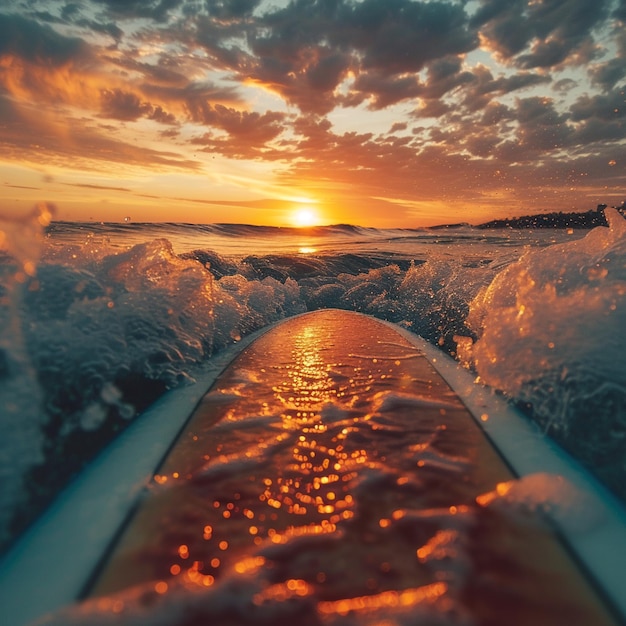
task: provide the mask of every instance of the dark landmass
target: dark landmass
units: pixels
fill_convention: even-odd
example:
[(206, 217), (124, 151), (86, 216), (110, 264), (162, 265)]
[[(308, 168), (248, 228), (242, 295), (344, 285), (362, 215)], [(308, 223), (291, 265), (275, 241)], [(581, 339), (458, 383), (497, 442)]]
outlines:
[[(604, 204), (599, 204), (596, 209), (585, 212), (551, 212), (519, 217), (494, 220), (476, 226), (476, 228), (483, 229), (514, 228), (556, 228), (589, 229), (599, 226), (608, 226), (604, 211), (608, 206)], [(621, 206), (615, 207), (622, 215), (626, 216), (626, 200)]]
[(465, 227), (471, 227), (471, 224), (465, 222), (461, 222), (463, 223), (445, 224), (428, 227), (428, 230), (440, 230), (453, 229)]

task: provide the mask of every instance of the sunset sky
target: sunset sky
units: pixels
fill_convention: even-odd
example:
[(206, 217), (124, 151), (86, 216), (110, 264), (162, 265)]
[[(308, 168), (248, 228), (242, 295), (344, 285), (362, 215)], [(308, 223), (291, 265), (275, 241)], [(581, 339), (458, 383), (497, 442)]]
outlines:
[(587, 210), (599, 203), (620, 204), (626, 196), (626, 0), (292, 0), (0, 0), (0, 214), (20, 214), (41, 200), (57, 205), (57, 220), (233, 222), (292, 225), (299, 210), (303, 221), (409, 227), (464, 221), (478, 223), (487, 219), (548, 210)]

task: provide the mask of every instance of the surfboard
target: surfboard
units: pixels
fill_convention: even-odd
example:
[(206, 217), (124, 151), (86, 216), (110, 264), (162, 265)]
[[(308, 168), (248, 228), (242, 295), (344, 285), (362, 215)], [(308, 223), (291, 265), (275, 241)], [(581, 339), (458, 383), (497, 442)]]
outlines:
[(197, 385), (172, 392), (146, 413), (94, 462), (0, 562), (0, 605), (10, 625), (20, 626), (53, 611), (43, 624), (99, 623), (98, 617), (114, 617), (116, 624), (272, 623), (363, 624), (408, 618), (420, 623), (609, 625), (624, 623), (626, 592), (623, 561), (626, 550), (626, 516), (620, 503), (524, 417), (433, 346), (397, 326), (353, 312), (326, 310), (293, 317), (261, 332), (212, 361), (212, 368)]

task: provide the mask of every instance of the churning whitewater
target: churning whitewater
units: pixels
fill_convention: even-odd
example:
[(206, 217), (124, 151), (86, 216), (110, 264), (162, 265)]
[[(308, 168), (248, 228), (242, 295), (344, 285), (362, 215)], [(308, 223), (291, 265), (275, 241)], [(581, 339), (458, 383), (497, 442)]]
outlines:
[(0, 260), (0, 403), (4, 408), (0, 446), (0, 540), (5, 546), (90, 457), (165, 390), (191, 382), (212, 356), (251, 332), (280, 319), (310, 310), (333, 308), (355, 310), (400, 324), (460, 359), (482, 381), (507, 394), (623, 498), (626, 473), (622, 454), (626, 429), (626, 222), (618, 212), (607, 208), (608, 226), (589, 230), (483, 230), (465, 225), (439, 229), (383, 230), (338, 226), (302, 230), (232, 225), (51, 223), (44, 205), (24, 221), (3, 221), (4, 242)]

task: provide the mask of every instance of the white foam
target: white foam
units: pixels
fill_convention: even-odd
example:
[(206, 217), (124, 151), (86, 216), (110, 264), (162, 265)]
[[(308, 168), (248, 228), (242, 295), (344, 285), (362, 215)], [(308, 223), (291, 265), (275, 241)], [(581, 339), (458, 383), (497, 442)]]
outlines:
[[(255, 333), (211, 361), (210, 366), (197, 383), (167, 393), (138, 418), (71, 483), (44, 514), (0, 560), (0, 603), (4, 623), (21, 626), (76, 599), (142, 489), (147, 486), (158, 464), (187, 418), (224, 367), (243, 349), (261, 333)], [(34, 594), (32, 583), (35, 572), (45, 572), (45, 584), (38, 585)], [(142, 452), (137, 454), (138, 446)]]
[[(589, 446), (595, 430), (599, 435), (597, 445), (626, 435), (626, 423), (619, 415), (626, 402), (626, 247), (626, 221), (616, 210), (606, 209), (610, 227), (593, 228), (583, 239), (528, 252), (501, 272), (472, 302), (467, 323), (479, 337), (475, 344), (465, 341), (460, 348), (461, 356), (474, 367), (484, 382), (532, 405), (535, 413), (549, 428), (567, 433), (578, 428), (577, 437), (586, 439)], [(595, 424), (584, 425), (593, 413)]]

